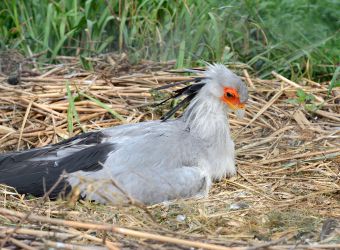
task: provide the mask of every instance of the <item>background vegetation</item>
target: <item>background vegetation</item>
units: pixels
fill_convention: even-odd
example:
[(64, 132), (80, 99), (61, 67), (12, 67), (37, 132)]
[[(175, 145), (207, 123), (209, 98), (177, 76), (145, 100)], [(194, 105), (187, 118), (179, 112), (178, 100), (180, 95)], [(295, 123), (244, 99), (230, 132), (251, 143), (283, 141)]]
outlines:
[(302, 76), (319, 80), (330, 80), (339, 65), (340, 51), (340, 9), (338, 0), (272, 0), (268, 1), (250, 0), (212, 0), (208, 1), (198, 0), (180, 0), (176, 1), (154, 0), (132, 0), (128, 1), (118, 0), (3, 0), (0, 4), (0, 48), (17, 48), (27, 56), (46, 51), (40, 58), (41, 62), (54, 62), (58, 55), (80, 56), (84, 61), (84, 57), (112, 51), (127, 52), (132, 62), (137, 62), (141, 59), (149, 59), (157, 61), (176, 59), (178, 67), (199, 64), (202, 60), (229, 63), (241, 62), (248, 65), (262, 77), (268, 76), (273, 69), (294, 79)]

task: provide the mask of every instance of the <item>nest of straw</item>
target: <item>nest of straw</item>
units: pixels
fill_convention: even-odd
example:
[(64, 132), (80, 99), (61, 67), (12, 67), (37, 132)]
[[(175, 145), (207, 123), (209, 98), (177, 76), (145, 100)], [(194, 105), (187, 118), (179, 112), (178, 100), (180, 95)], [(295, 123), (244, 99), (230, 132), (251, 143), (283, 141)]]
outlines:
[[(215, 184), (208, 198), (181, 200), (147, 207), (133, 203), (123, 206), (100, 205), (81, 200), (53, 201), (20, 195), (10, 187), (0, 186), (0, 240), (2, 249), (36, 249), (49, 248), (74, 249), (118, 249), (122, 248), (155, 249), (261, 249), (311, 248), (315, 249), (340, 248), (339, 220), (340, 216), (340, 123), (339, 90), (333, 89), (329, 95), (326, 85), (305, 79), (295, 83), (274, 72), (272, 81), (250, 77), (246, 69), (236, 69), (250, 87), (250, 98), (245, 119), (237, 120), (232, 114), (230, 121), (237, 152), (238, 175)], [(77, 61), (66, 57), (63, 65), (49, 66), (39, 71), (33, 68), (27, 74), (20, 77), (20, 85), (12, 86), (7, 84), (7, 76), (0, 77), (0, 148), (1, 152), (42, 146), (62, 140), (81, 132), (113, 126), (123, 123), (133, 123), (157, 118), (170, 107), (155, 108), (150, 105), (159, 101), (163, 96), (149, 91), (163, 84), (187, 80), (192, 76), (170, 73), (161, 69), (170, 69), (174, 64), (151, 64), (146, 62), (138, 67), (127, 66), (129, 73), (119, 74), (118, 66), (105, 56), (94, 61), (98, 67), (96, 73), (80, 70)], [(310, 97), (300, 102), (294, 102), (299, 98), (296, 94), (297, 89), (302, 89)]]

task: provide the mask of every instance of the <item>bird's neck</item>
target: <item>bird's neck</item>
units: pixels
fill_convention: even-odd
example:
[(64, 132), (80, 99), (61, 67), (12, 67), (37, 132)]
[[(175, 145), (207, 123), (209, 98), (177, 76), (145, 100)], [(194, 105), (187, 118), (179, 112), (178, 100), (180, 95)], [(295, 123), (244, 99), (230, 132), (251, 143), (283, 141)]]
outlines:
[(230, 134), (229, 123), (227, 118), (227, 114), (225, 105), (219, 100), (215, 97), (210, 95), (206, 95), (206, 93), (198, 93), (198, 95), (193, 99), (184, 113), (182, 118), (186, 123), (186, 125), (190, 132), (205, 140), (213, 141), (218, 144), (219, 141), (223, 144), (226, 138), (230, 138)]
[(191, 103), (184, 113), (182, 118), (185, 122), (188, 130), (190, 130), (190, 133), (196, 137), (201, 138), (205, 145), (207, 150), (204, 156), (206, 160), (208, 171), (212, 179), (220, 179), (228, 175), (234, 175), (236, 172), (234, 157), (234, 144), (231, 138), (228, 119), (225, 105), (215, 97), (204, 94), (200, 95), (200, 92)]

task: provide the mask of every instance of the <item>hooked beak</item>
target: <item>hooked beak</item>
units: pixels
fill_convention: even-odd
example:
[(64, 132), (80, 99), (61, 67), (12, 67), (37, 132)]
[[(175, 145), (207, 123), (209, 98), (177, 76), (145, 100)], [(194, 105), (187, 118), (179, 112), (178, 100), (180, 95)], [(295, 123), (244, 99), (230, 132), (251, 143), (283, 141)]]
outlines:
[(235, 104), (228, 102), (228, 107), (236, 114), (237, 118), (242, 119), (244, 117), (245, 113), (245, 104), (243, 103)]
[(237, 118), (242, 119), (244, 117), (245, 113), (245, 109), (244, 108), (242, 109), (238, 109), (234, 111), (237, 117)]

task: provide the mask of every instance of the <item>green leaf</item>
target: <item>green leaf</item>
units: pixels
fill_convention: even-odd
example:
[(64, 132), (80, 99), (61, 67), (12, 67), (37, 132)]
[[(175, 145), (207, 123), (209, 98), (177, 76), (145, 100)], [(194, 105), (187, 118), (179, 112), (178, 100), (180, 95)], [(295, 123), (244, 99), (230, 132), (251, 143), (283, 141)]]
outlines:
[(297, 89), (296, 93), (298, 98), (297, 99), (299, 103), (303, 103), (310, 102), (316, 99), (315, 98), (312, 94), (307, 93), (303, 90), (301, 89)]
[(305, 109), (310, 112), (314, 112), (320, 108), (315, 104), (313, 103), (311, 104), (305, 104)]
[(80, 93), (80, 95), (92, 101), (109, 112), (113, 117), (119, 119), (119, 120), (124, 122), (125, 120), (122, 116), (115, 111), (113, 110), (105, 104), (103, 103), (99, 100), (88, 95), (84, 93)]
[(185, 40), (183, 40), (180, 45), (179, 53), (177, 61), (177, 63), (176, 67), (179, 68), (183, 68), (184, 64), (185, 50)]
[(297, 99), (299, 103), (304, 103), (306, 101), (306, 97), (307, 95), (304, 90), (300, 89), (297, 89), (296, 94), (298, 98)]
[(330, 92), (331, 92), (333, 88), (338, 87), (340, 87), (340, 79), (339, 81), (338, 77), (340, 73), (340, 67), (339, 65), (336, 69), (330, 82), (330, 84), (328, 88), (328, 98), (330, 94)]
[(80, 58), (80, 61), (83, 68), (87, 70), (93, 71), (93, 68), (92, 63), (83, 56), (82, 55), (78, 58)]
[(68, 131), (71, 137), (73, 134), (74, 129), (73, 122), (73, 116), (75, 107), (74, 104), (74, 97), (73, 99), (72, 94), (70, 88), (69, 83), (67, 83), (66, 86), (68, 102), (69, 102), (67, 113), (67, 114)]
[(79, 95), (73, 97), (70, 88), (69, 83), (66, 84), (67, 95), (69, 103), (67, 113), (68, 131), (71, 137), (74, 131), (74, 120), (72, 119), (75, 119), (77, 123), (83, 132), (86, 132), (86, 129), (81, 125), (78, 113), (75, 106), (75, 102), (78, 98), (79, 100)]
[(288, 103), (291, 104), (299, 104), (298, 100), (295, 98), (291, 98), (285, 101)]

